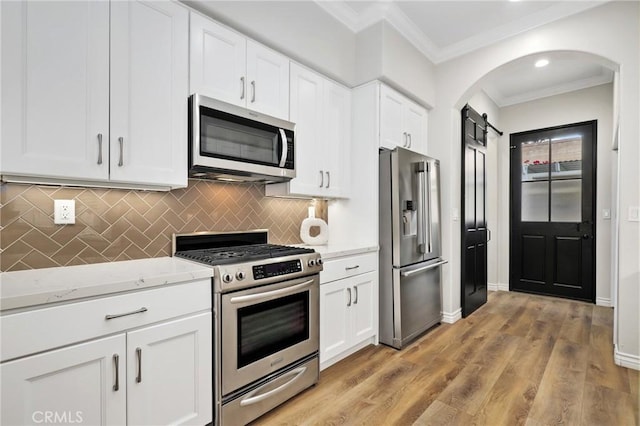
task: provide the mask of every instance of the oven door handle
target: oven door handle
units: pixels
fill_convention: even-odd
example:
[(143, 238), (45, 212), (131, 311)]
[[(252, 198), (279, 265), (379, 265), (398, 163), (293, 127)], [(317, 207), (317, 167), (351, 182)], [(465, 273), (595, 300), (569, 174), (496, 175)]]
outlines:
[(256, 389), (249, 393), (245, 399), (240, 402), (240, 406), (247, 406), (253, 404), (258, 403), (276, 394), (281, 392), (291, 385), (300, 377), (306, 372), (307, 368), (308, 367), (304, 366), (293, 370), (288, 372), (278, 378), (284, 378), (290, 376), (294, 376), (294, 377), (281, 385), (274, 389), (259, 395), (254, 397), (254, 395), (261, 390), (264, 386)]
[(264, 299), (268, 299), (274, 297), (296, 292), (296, 291), (310, 286), (314, 283), (314, 279), (312, 279), (299, 284), (288, 287), (276, 290), (253, 294), (241, 296), (231, 297), (229, 302), (233, 304), (238, 304), (250, 302), (255, 302)]

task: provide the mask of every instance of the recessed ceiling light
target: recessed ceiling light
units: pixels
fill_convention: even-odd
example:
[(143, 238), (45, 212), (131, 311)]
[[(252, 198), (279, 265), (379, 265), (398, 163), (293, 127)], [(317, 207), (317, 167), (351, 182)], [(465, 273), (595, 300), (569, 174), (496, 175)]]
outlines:
[(549, 60), (545, 59), (541, 59), (535, 62), (535, 67), (539, 68), (547, 66), (549, 64)]

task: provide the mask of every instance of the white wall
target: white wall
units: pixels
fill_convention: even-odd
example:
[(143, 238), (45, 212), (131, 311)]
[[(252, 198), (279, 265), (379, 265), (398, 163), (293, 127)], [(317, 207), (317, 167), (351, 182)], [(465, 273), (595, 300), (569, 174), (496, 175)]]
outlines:
[(430, 154), (440, 158), (443, 175), (443, 238), (445, 254), (451, 262), (444, 270), (443, 285), (443, 310), (450, 315), (460, 309), (460, 284), (459, 279), (460, 255), (459, 244), (460, 238), (459, 225), (451, 220), (452, 208), (460, 208), (460, 124), (459, 109), (482, 85), (482, 78), (492, 70), (524, 56), (537, 53), (562, 50), (584, 52), (605, 65), (619, 64), (620, 73), (620, 126), (619, 203), (621, 215), (619, 234), (620, 255), (619, 260), (618, 304), (615, 314), (618, 334), (616, 358), (618, 363), (640, 367), (640, 222), (630, 222), (626, 217), (629, 207), (640, 205), (639, 173), (640, 155), (640, 67), (639, 63), (640, 41), (640, 4), (636, 2), (610, 2), (601, 6), (529, 31), (461, 57), (438, 65), (436, 72), (436, 105), (430, 114)]
[[(509, 259), (509, 135), (513, 133), (593, 120), (597, 120), (597, 153), (596, 157), (597, 171), (596, 194), (596, 301), (600, 304), (611, 305), (611, 221), (603, 219), (602, 209), (611, 209), (613, 200), (611, 195), (612, 179), (612, 137), (613, 99), (612, 84), (603, 85), (502, 108), (500, 114), (502, 129), (505, 133), (499, 144), (500, 163), (498, 168), (501, 174), (498, 188), (502, 202), (499, 207), (500, 225), (499, 251), (501, 256)], [(500, 268), (500, 282), (509, 283), (509, 265), (506, 261)]]
[[(503, 166), (498, 164), (498, 148), (500, 144), (500, 135), (490, 128), (487, 135), (487, 147), (486, 168), (487, 172), (486, 181), (486, 210), (487, 226), (491, 234), (491, 239), (488, 244), (488, 268), (487, 272), (488, 286), (490, 290), (507, 290), (508, 286), (500, 285), (506, 281), (500, 281), (498, 273), (499, 269), (504, 262), (508, 263), (508, 256), (505, 260), (501, 255), (498, 247), (501, 229), (498, 212), (499, 208), (498, 171)], [(467, 103), (480, 114), (486, 113), (488, 121), (495, 127), (502, 130), (500, 109), (485, 92), (479, 91)]]

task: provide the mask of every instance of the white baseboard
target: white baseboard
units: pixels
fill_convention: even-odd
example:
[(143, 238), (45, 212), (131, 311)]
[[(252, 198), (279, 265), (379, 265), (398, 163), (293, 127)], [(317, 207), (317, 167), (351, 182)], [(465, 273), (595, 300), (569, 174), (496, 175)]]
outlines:
[(608, 307), (612, 307), (612, 303), (610, 298), (606, 298), (598, 297), (596, 299), (596, 305), (601, 306)]
[(624, 367), (636, 370), (640, 370), (640, 356), (631, 354), (627, 354), (619, 351), (616, 344), (614, 355), (614, 360), (615, 364)]
[(450, 312), (442, 312), (442, 322), (452, 324), (456, 322), (462, 318), (461, 311), (462, 313), (461, 308), (459, 308), (453, 312), (449, 313)]
[(508, 283), (488, 283), (487, 288), (490, 291), (509, 291), (509, 287)]

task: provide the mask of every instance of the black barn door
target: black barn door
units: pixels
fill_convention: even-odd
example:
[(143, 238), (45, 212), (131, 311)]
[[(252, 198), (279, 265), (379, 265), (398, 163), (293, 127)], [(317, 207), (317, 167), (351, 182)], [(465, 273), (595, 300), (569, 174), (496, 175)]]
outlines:
[(594, 254), (595, 242), (595, 171), (596, 121), (513, 134), (511, 136), (511, 168), (510, 290), (557, 296), (595, 302), (594, 274), (595, 270)]
[(461, 286), (461, 301), (463, 318), (468, 316), (487, 301), (487, 249), (488, 233), (486, 221), (486, 182), (487, 124), (485, 119), (467, 104), (462, 110), (462, 209), (461, 216), (462, 220)]

